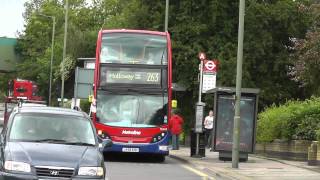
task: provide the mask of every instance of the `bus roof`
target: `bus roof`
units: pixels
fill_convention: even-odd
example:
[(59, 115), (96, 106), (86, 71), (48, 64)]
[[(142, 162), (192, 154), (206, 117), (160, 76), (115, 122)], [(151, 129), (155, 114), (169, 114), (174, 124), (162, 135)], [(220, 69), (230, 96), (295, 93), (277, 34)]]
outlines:
[(143, 30), (139, 30), (123, 29), (113, 29), (111, 30), (101, 30), (103, 34), (104, 33), (135, 33), (146, 34), (150, 34), (157, 35), (166, 36), (167, 34), (166, 32), (154, 31)]

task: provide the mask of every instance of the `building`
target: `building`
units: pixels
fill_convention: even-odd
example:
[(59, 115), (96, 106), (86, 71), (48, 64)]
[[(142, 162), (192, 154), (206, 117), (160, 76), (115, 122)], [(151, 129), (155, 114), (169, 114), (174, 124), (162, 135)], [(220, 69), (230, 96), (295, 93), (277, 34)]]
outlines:
[(0, 37), (0, 73), (6, 73), (14, 71), (15, 69), (16, 64), (19, 62), (19, 57), (16, 52), (15, 49), (16, 43), (17, 45), (17, 40), (16, 38)]

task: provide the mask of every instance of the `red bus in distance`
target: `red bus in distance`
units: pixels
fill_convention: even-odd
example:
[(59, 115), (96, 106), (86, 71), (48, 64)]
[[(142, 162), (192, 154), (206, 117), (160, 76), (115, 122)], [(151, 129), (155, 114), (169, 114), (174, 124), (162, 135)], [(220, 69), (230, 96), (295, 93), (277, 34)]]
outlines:
[(15, 79), (8, 82), (8, 91), (7, 98), (15, 99), (32, 100), (41, 101), (42, 99), (42, 97), (38, 96), (38, 87), (35, 82), (28, 80), (19, 79)]

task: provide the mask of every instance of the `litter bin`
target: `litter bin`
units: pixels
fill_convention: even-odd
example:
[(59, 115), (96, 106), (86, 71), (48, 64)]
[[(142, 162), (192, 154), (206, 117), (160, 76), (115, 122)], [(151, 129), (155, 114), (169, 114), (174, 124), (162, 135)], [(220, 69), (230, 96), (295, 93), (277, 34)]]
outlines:
[[(195, 134), (194, 129), (191, 130), (190, 139), (190, 154), (191, 152), (190, 156), (193, 157), (196, 155), (196, 132)], [(205, 157), (205, 149), (206, 145), (205, 140), (205, 133), (203, 132), (204, 133), (199, 133), (199, 157)]]

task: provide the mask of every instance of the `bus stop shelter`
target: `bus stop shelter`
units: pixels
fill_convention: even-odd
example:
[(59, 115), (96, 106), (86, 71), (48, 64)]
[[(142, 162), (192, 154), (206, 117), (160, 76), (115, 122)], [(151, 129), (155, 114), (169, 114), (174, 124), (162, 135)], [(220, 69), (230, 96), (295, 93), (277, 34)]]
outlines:
[[(219, 152), (219, 160), (231, 160), (233, 139), (233, 128), (235, 109), (235, 99), (236, 89), (232, 87), (218, 87), (208, 91), (207, 93), (215, 93), (214, 100), (214, 127), (213, 136), (212, 140), (213, 150)], [(259, 89), (245, 88), (241, 88), (240, 113), (240, 148), (239, 146), (240, 154), (240, 161), (246, 161), (248, 158), (248, 154), (254, 152), (255, 143), (256, 135), (256, 125), (258, 106), (258, 97)]]

